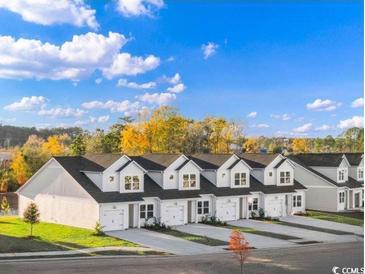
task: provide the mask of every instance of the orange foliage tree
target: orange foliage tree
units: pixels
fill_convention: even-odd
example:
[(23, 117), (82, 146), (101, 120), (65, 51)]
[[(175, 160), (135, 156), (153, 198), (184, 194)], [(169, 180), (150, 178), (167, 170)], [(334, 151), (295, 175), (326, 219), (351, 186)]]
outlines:
[(240, 264), (240, 266), (241, 274), (243, 273), (243, 266), (249, 254), (250, 248), (249, 244), (246, 240), (243, 234), (238, 230), (232, 230), (229, 241), (229, 249), (234, 253)]

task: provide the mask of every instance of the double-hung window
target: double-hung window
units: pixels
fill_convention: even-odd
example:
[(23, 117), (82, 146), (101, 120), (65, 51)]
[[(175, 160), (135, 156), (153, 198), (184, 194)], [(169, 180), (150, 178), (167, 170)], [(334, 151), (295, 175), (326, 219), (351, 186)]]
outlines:
[(252, 203), (249, 203), (249, 208), (250, 212), (252, 210), (258, 210), (258, 198), (253, 198), (252, 201)]
[(364, 169), (362, 168), (358, 168), (357, 172), (358, 178), (358, 180), (363, 180), (364, 178)]
[(152, 218), (154, 214), (153, 215), (154, 211), (154, 205), (152, 204), (144, 204), (140, 205), (140, 219), (147, 219)]
[(291, 175), (289, 171), (281, 171), (280, 174), (280, 184), (290, 184), (291, 182)]
[(302, 207), (302, 195), (293, 195), (293, 207)]
[(196, 174), (184, 174), (183, 177), (183, 188), (195, 188), (196, 186)]
[(338, 181), (341, 182), (345, 182), (346, 180), (346, 171), (345, 169), (342, 169), (338, 170)]
[(140, 183), (139, 176), (125, 176), (125, 190), (139, 190), (140, 188)]
[(345, 192), (339, 192), (339, 203), (344, 203), (345, 201)]
[(235, 173), (234, 176), (234, 185), (237, 186), (243, 186), (247, 184), (247, 177), (246, 173)]
[(209, 201), (198, 201), (197, 206), (197, 212), (199, 215), (204, 214), (209, 214)]

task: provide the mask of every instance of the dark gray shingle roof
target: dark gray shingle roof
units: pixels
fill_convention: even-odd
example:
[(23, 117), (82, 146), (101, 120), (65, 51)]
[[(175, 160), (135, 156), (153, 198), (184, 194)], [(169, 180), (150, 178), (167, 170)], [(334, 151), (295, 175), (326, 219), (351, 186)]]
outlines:
[(203, 169), (217, 169), (225, 163), (228, 159), (232, 157), (233, 154), (210, 154), (206, 153), (208, 154), (195, 154), (190, 156), (191, 159), (195, 162)]
[(251, 153), (242, 153), (238, 155), (240, 157), (248, 164), (253, 168), (264, 168), (272, 162), (279, 154), (269, 154)]
[(334, 167), (338, 167), (340, 164), (343, 158), (344, 153), (308, 153), (304, 154), (296, 154), (295, 157), (307, 166), (317, 166)]
[(363, 153), (345, 153), (345, 155), (349, 162), (351, 166), (358, 166), (360, 163), (362, 159), (363, 155)]

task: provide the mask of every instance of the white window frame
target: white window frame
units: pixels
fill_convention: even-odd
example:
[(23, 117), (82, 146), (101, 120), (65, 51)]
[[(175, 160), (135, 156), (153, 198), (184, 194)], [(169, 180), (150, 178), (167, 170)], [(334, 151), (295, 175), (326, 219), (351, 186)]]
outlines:
[(342, 191), (337, 194), (339, 194), (338, 198), (339, 196), (339, 203), (341, 204), (345, 203), (345, 193), (346, 192)]
[[(197, 215), (209, 215), (210, 213), (210, 201), (208, 200), (198, 200), (197, 203)], [(199, 208), (201, 211), (201, 213), (199, 213)]]
[[(233, 184), (235, 187), (246, 186), (247, 184), (247, 173), (245, 172), (236, 172), (235, 174), (234, 172)], [(235, 183), (238, 182), (238, 184)], [(238, 174), (238, 178), (237, 176)]]
[[(139, 215), (140, 219), (148, 220), (149, 219), (153, 217), (154, 217), (155, 213), (154, 215), (154, 204), (152, 203), (148, 203), (146, 204), (140, 204), (139, 211)], [(145, 217), (141, 217), (141, 213), (143, 213)], [(152, 205), (152, 209), (149, 209), (149, 207), (151, 207)], [(149, 214), (153, 214), (150, 216), (149, 218)], [(144, 209), (141, 208), (144, 207)]]
[(182, 188), (185, 189), (195, 189), (197, 186), (197, 175), (194, 173), (190, 173), (192, 174), (183, 174), (182, 177)]
[[(282, 186), (283, 185), (291, 184), (292, 180), (291, 172), (289, 171), (280, 171), (279, 174), (279, 182)], [(282, 181), (283, 178), (283, 183)]]
[[(251, 211), (257, 211), (259, 208), (259, 202), (257, 197), (253, 197), (255, 198), (252, 198), (252, 202), (249, 202), (248, 206), (248, 210)], [(254, 207), (255, 205), (255, 209)]]
[(301, 207), (302, 207), (303, 199), (302, 195), (298, 194), (299, 195), (293, 195), (293, 206), (294, 208)]
[[(141, 190), (141, 183), (140, 176), (136, 175), (127, 175), (125, 176), (124, 177), (124, 187), (125, 191), (136, 191)], [(131, 187), (127, 188), (127, 182), (127, 178), (130, 178), (130, 184), (129, 182), (130, 186)], [(137, 179), (136, 181), (134, 180)], [(137, 186), (139, 187), (136, 187)]]
[(341, 168), (342, 169), (338, 169), (338, 182), (345, 182), (346, 180), (346, 173), (347, 169)]
[(359, 180), (363, 180), (364, 178), (364, 168), (362, 167), (358, 167), (357, 170), (357, 179)]

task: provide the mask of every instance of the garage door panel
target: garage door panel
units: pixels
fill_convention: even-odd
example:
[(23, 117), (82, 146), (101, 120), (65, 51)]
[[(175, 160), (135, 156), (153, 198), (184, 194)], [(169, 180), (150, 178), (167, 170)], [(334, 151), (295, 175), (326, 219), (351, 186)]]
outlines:
[(164, 216), (164, 223), (169, 226), (179, 225), (183, 225), (184, 223), (184, 206), (166, 206), (163, 212)]
[(102, 224), (103, 228), (105, 231), (120, 230), (124, 228), (124, 210), (105, 210), (103, 214), (103, 222)]
[(219, 204), (217, 210), (217, 216), (220, 220), (225, 221), (229, 221), (238, 219), (237, 218), (236, 213), (236, 209), (237, 205), (235, 202), (223, 202)]

